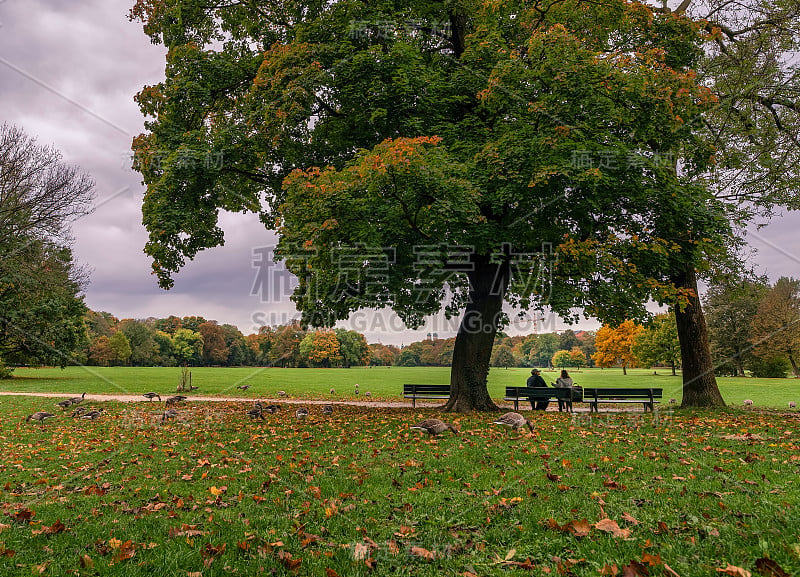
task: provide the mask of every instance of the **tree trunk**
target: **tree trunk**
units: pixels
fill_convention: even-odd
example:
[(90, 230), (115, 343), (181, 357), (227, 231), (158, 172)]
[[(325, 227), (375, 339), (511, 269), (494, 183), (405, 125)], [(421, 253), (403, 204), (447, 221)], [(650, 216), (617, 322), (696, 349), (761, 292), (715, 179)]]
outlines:
[(676, 365), (675, 361), (671, 361), (671, 368), (672, 376), (676, 376)]
[(746, 376), (744, 368), (741, 357), (741, 352), (738, 352), (734, 360), (736, 367), (738, 377), (744, 377)]
[(688, 266), (685, 270), (673, 276), (671, 280), (676, 287), (692, 289), (688, 303), (683, 310), (675, 309), (677, 328), (681, 351), (683, 382), (683, 396), (682, 407), (711, 407), (726, 406), (719, 389), (715, 377), (710, 351), (706, 324), (698, 294), (696, 273), (693, 266)]
[(799, 369), (793, 353), (789, 353), (788, 357), (792, 367), (793, 373), (796, 378), (800, 376), (800, 371)]
[(623, 371), (623, 375), (627, 376), (626, 364), (623, 363), (622, 366)]
[(505, 291), (508, 285), (509, 273), (508, 264), (489, 262), (489, 256), (473, 256), (474, 269), (468, 273), (470, 285), (470, 298), (461, 321), (454, 346), (451, 371), (450, 398), (442, 410), (450, 412), (491, 411), (500, 409), (488, 395), (487, 380), (492, 349), (502, 312)]

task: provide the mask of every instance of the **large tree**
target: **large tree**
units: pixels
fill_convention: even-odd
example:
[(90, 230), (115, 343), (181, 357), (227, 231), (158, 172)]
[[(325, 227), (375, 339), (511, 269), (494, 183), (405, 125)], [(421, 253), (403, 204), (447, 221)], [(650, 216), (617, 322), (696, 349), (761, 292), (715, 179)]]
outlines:
[(757, 356), (767, 358), (778, 356), (783, 356), (790, 362), (794, 375), (800, 378), (800, 280), (785, 277), (781, 277), (767, 293), (759, 304), (757, 311), (752, 320), (752, 333), (751, 337)]
[(87, 312), (81, 294), (87, 279), (84, 271), (74, 263), (71, 248), (70, 226), (73, 220), (89, 212), (93, 193), (93, 181), (77, 168), (64, 164), (58, 151), (41, 145), (18, 128), (4, 124), (0, 128), (0, 376), (9, 375), (5, 365), (32, 364), (54, 364), (62, 366), (76, 361), (76, 354), (84, 347), (87, 339), (83, 316)]
[(620, 365), (623, 370), (623, 374), (627, 374), (627, 367), (636, 364), (636, 358), (632, 350), (637, 336), (643, 330), (642, 326), (635, 324), (632, 320), (627, 320), (615, 327), (605, 325), (598, 330), (596, 336), (596, 351), (593, 356), (595, 364), (601, 367), (609, 367)]
[(646, 299), (685, 303), (693, 296), (691, 285), (663, 283), (698, 260), (726, 227), (702, 186), (687, 184), (662, 154), (677, 152), (688, 175), (705, 169), (709, 151), (694, 141), (694, 122), (713, 102), (709, 91), (697, 83), (691, 68), (700, 54), (698, 26), (677, 14), (655, 14), (645, 4), (612, 0), (600, 4), (574, 1), (481, 3), (357, 2), (274, 4), (266, 1), (206, 6), (185, 0), (141, 1), (132, 10), (153, 40), (168, 46), (167, 79), (137, 95), (150, 132), (135, 139), (136, 165), (148, 187), (142, 214), (151, 237), (146, 248), (162, 286), (171, 287), (173, 274), (200, 250), (222, 243), (217, 210), (256, 210), (280, 233), (279, 253), (300, 280), (293, 299), (307, 322), (326, 326), (362, 307), (392, 307), (410, 327), (444, 307), (448, 315), (463, 314), (453, 353), (449, 410), (494, 409), (485, 383), (495, 334), (505, 321), (504, 302), (526, 309), (547, 305), (570, 318), (576, 306), (609, 322), (645, 314)]
[(652, 366), (658, 364), (666, 364), (671, 367), (672, 375), (676, 376), (676, 366), (681, 362), (681, 352), (674, 312), (656, 315), (644, 328), (641, 332), (636, 335), (631, 351), (640, 366)]
[(745, 377), (745, 368), (748, 358), (752, 356), (752, 326), (760, 304), (769, 289), (765, 279), (730, 279), (710, 285), (702, 301), (706, 311), (712, 356), (717, 372), (731, 373), (741, 377)]
[[(714, 197), (735, 227), (741, 229), (755, 217), (769, 217), (778, 206), (800, 209), (800, 196), (796, 193), (800, 178), (800, 104), (797, 100), (798, 83), (796, 54), (800, 48), (800, 2), (796, 0), (676, 0), (662, 5), (661, 11), (687, 15), (704, 26), (710, 37), (697, 68), (698, 79), (715, 93), (718, 102), (703, 118), (701, 128), (708, 143), (714, 147), (716, 162), (709, 172), (689, 176), (687, 180), (702, 179), (714, 193)], [(684, 389), (682, 405), (687, 406), (724, 406), (715, 378), (704, 315), (698, 295), (698, 273), (714, 273), (701, 258), (693, 261), (685, 261), (683, 269), (671, 275), (669, 280), (691, 294), (686, 304), (675, 309), (681, 348)]]

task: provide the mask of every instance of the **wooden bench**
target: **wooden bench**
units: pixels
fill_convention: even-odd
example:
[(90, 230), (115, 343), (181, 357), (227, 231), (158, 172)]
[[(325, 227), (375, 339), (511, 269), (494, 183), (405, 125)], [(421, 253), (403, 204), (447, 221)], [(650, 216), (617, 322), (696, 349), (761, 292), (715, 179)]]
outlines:
[(597, 412), (599, 403), (621, 404), (626, 403), (642, 403), (645, 411), (654, 411), (654, 404), (660, 402), (664, 390), (660, 388), (585, 388), (583, 394), (584, 402), (588, 403), (591, 411)]
[(568, 411), (572, 412), (573, 393), (572, 389), (568, 388), (535, 387), (517, 386), (507, 386), (505, 394), (504, 401), (513, 401), (515, 410), (518, 410), (519, 401), (531, 401), (535, 402), (550, 401), (563, 401)]
[(450, 395), (450, 385), (412, 384), (403, 384), (403, 394), (404, 398), (410, 398), (414, 407), (418, 398), (425, 399), (449, 399)]

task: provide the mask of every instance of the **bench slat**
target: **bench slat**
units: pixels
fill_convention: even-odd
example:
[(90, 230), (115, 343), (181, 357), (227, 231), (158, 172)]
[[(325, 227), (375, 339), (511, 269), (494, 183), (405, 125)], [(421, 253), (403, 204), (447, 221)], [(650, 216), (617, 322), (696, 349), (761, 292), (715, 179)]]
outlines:
[(450, 385), (418, 384), (403, 384), (403, 390), (404, 398), (412, 398), (412, 406), (415, 406), (417, 398), (442, 399), (449, 399), (450, 395)]

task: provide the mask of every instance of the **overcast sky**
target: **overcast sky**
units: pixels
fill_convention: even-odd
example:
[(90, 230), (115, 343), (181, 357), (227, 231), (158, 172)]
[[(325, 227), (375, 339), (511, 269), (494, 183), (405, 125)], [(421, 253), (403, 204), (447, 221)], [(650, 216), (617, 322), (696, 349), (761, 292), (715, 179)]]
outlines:
[[(16, 124), (43, 143), (55, 146), (69, 163), (77, 164), (93, 176), (97, 184), (96, 211), (74, 223), (76, 257), (93, 271), (86, 292), (86, 305), (95, 310), (105, 310), (120, 318), (134, 318), (197, 315), (238, 326), (245, 334), (255, 331), (258, 325), (286, 322), (295, 312), (284, 291), (275, 291), (275, 285), (285, 284), (282, 274), (272, 274), (269, 285), (257, 284), (258, 273), (274, 273), (276, 268), (254, 266), (276, 239), (251, 215), (223, 215), (221, 221), (226, 233), (226, 246), (201, 253), (176, 276), (173, 290), (161, 291), (150, 271), (150, 262), (142, 251), (147, 235), (141, 223), (142, 187), (139, 175), (128, 168), (131, 139), (143, 131), (143, 120), (132, 98), (144, 85), (156, 83), (164, 76), (164, 47), (151, 45), (138, 23), (128, 22), (126, 14), (133, 0), (0, 0), (0, 121)], [(800, 277), (800, 215), (793, 213), (750, 235), (751, 245), (758, 250), (757, 263), (773, 280), (783, 275)], [(415, 334), (406, 331), (393, 315), (356, 314), (349, 326), (367, 334), (369, 342), (408, 343), (436, 330), (441, 337), (453, 335), (455, 327), (441, 319)], [(564, 327), (548, 319), (539, 325), (539, 331)], [(533, 331), (530, 321), (518, 325), (523, 334)], [(596, 328), (596, 323), (588, 321), (581, 328)]]

